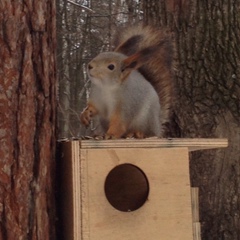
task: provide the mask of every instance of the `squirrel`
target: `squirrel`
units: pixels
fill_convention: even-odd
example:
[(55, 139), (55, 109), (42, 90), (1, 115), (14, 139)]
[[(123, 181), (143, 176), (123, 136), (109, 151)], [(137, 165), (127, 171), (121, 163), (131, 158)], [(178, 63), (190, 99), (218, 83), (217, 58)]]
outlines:
[(154, 136), (163, 137), (163, 125), (168, 121), (172, 105), (173, 95), (173, 42), (170, 36), (163, 31), (147, 26), (137, 26), (126, 29), (119, 34), (116, 40), (116, 49), (112, 52), (103, 52), (90, 61), (87, 68), (88, 74), (91, 81), (91, 88), (87, 106), (80, 115), (80, 120), (82, 124), (88, 127), (92, 118), (98, 115), (106, 139), (126, 137), (130, 137), (141, 138)]

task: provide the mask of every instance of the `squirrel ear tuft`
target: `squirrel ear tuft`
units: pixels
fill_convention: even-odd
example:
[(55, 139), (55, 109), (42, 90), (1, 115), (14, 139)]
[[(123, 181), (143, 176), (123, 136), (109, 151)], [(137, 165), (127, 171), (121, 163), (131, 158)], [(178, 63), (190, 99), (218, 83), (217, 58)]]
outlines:
[(131, 70), (140, 68), (143, 65), (153, 58), (155, 54), (159, 54), (159, 50), (165, 42), (161, 40), (160, 44), (153, 46), (148, 47), (143, 49), (136, 53), (128, 57), (123, 61), (122, 68), (122, 72), (126, 70), (126, 69), (130, 69)]
[(140, 51), (128, 57), (124, 60), (123, 59), (122, 68), (122, 72), (126, 70), (127, 69), (131, 71), (132, 70), (140, 68), (143, 65), (147, 62), (150, 57), (150, 55), (149, 54), (145, 55), (142, 51)]
[(126, 79), (127, 77), (131, 72), (133, 70), (138, 68), (138, 56), (139, 55), (135, 54), (131, 56), (126, 58), (127, 59), (123, 60), (121, 68), (121, 77), (122, 81)]
[(134, 54), (137, 50), (138, 48), (139, 50), (139, 43), (143, 40), (143, 36), (141, 35), (135, 35), (133, 36), (123, 43), (118, 46), (114, 51), (117, 52), (119, 52), (129, 56), (130, 55)]
[(139, 68), (145, 64), (155, 56), (153, 55), (159, 54), (159, 48), (161, 48), (165, 43), (165, 41), (161, 41), (158, 45), (147, 47), (143, 49), (138, 52), (133, 54), (125, 59), (122, 63), (121, 71), (123, 75), (122, 76), (125, 80), (126, 76), (128, 76), (131, 71), (135, 69), (135, 70)]
[(128, 69), (129, 70), (131, 70), (136, 69), (137, 65), (137, 61), (134, 60), (134, 58), (129, 57), (123, 61), (122, 65), (121, 72), (123, 72)]

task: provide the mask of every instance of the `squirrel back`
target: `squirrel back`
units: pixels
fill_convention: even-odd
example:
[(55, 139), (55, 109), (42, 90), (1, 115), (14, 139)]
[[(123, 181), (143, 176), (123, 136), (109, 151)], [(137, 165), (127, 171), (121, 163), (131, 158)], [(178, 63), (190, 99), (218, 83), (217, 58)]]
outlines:
[(148, 60), (145, 64), (138, 69), (141, 74), (152, 84), (158, 95), (161, 107), (161, 124), (168, 122), (170, 115), (171, 108), (173, 103), (174, 90), (173, 83), (173, 61), (174, 49), (173, 42), (170, 36), (166, 32), (161, 29), (157, 29), (149, 26), (144, 27), (140, 26), (135, 26), (124, 29), (120, 34), (116, 34), (114, 45), (117, 46), (114, 51), (125, 54), (125, 55), (129, 56), (144, 49), (154, 46), (159, 46)]
[(101, 126), (106, 138), (116, 138), (130, 136), (134, 136), (138, 138), (153, 136), (162, 136), (162, 125), (168, 121), (173, 95), (172, 66), (173, 50), (171, 39), (161, 31), (148, 27), (134, 27), (126, 30), (120, 34), (116, 41), (117, 46), (114, 52), (107, 52), (101, 53), (88, 64), (88, 74), (92, 84), (87, 107), (85, 108), (80, 117), (82, 124), (89, 126), (90, 122), (93, 117), (98, 116)]

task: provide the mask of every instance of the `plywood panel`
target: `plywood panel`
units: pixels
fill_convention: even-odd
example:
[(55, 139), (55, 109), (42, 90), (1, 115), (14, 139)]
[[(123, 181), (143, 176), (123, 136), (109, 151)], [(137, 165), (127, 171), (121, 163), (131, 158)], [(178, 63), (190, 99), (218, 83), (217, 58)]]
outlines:
[[(63, 227), (62, 231), (64, 239), (74, 240), (73, 225), (73, 223), (75, 219), (73, 215), (73, 183), (73, 176), (72, 172), (73, 162), (73, 155), (72, 157), (73, 152), (75, 152), (73, 148), (71, 147), (73, 146), (71, 142), (68, 142), (61, 145), (62, 152), (61, 167), (61, 213), (62, 221), (63, 223), (61, 224)], [(78, 145), (74, 145), (77, 147), (78, 149)]]
[(105, 140), (83, 140), (80, 142), (81, 148), (137, 148), (164, 148), (183, 147), (187, 147), (189, 151), (193, 151), (206, 149), (210, 149), (226, 147), (228, 146), (228, 140), (223, 138), (224, 139), (213, 139), (207, 138), (195, 139), (197, 138), (187, 139), (188, 138), (182, 139), (183, 138), (178, 139), (174, 138), (175, 139), (166, 139), (152, 138), (149, 138), (145, 139), (127, 139)]
[[(203, 149), (208, 149), (222, 147), (227, 147), (227, 139), (144, 139), (140, 140), (132, 139), (118, 140), (93, 140), (75, 141), (62, 143), (63, 150), (62, 189), (62, 193), (63, 205), (62, 210), (64, 218), (64, 239), (69, 240), (120, 240), (124, 239), (153, 240), (157, 239), (172, 240), (188, 240), (193, 239), (192, 224), (194, 225), (196, 239), (200, 239), (200, 226), (199, 222), (192, 223), (191, 198), (190, 191), (188, 152)], [(121, 212), (112, 207), (106, 199), (104, 191), (104, 184), (107, 174), (116, 166), (124, 163), (131, 163), (142, 169), (147, 176), (150, 187), (150, 190), (147, 202), (139, 209), (133, 212)]]
[[(188, 153), (187, 149), (140, 149), (136, 150), (128, 149), (89, 149), (85, 152), (86, 170), (88, 173), (86, 179), (87, 184), (83, 192), (86, 194), (83, 203), (84, 212), (89, 214), (84, 214), (87, 219), (88, 226), (84, 230), (89, 234), (86, 239), (95, 240), (103, 239), (107, 240), (110, 239), (118, 240), (126, 239), (130, 240), (135, 239), (143, 240), (148, 239), (157, 239), (161, 238), (167, 240), (187, 239), (192, 239), (192, 222), (189, 172)], [(142, 169), (148, 178), (150, 186), (150, 191), (149, 198), (143, 207), (133, 212), (121, 212), (113, 208), (108, 202), (104, 193), (104, 185), (105, 179), (110, 170), (117, 165), (124, 163), (131, 163)]]

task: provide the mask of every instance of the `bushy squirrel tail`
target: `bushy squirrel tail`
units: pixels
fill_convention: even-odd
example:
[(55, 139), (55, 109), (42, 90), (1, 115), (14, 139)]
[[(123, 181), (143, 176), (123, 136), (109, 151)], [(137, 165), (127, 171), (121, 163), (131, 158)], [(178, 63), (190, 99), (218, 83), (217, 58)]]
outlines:
[(161, 124), (168, 122), (173, 102), (174, 89), (173, 86), (173, 69), (174, 47), (172, 37), (164, 31), (153, 28), (149, 26), (144, 27), (140, 26), (135, 26), (121, 30), (117, 36), (115, 42), (115, 46), (117, 46), (114, 51), (125, 54), (125, 55), (129, 56), (138, 52), (145, 52), (147, 53), (153, 46), (155, 50), (148, 59), (145, 64), (138, 69), (144, 77), (152, 84), (158, 94), (162, 113), (161, 118)]

